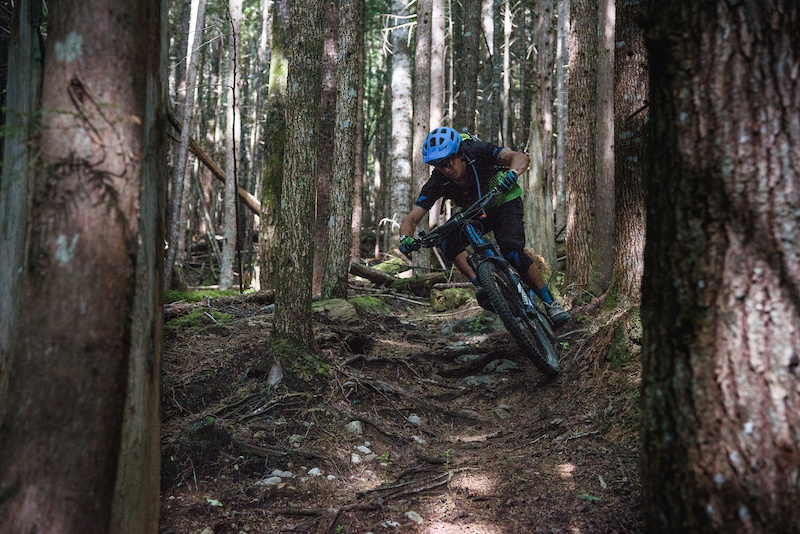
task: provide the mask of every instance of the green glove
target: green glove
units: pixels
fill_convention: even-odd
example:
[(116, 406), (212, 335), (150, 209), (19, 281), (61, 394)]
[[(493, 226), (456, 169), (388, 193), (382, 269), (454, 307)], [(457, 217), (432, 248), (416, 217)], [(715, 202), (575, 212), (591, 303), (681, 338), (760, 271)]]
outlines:
[(407, 235), (401, 236), (399, 248), (400, 252), (409, 257), (413, 251), (418, 250), (418, 247), (415, 246), (415, 239)]

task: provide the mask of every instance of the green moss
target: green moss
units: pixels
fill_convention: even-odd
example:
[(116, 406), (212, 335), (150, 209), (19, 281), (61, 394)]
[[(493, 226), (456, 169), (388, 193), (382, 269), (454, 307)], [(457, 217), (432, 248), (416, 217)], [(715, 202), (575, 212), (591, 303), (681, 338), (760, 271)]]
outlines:
[(199, 329), (214, 325), (225, 324), (229, 322), (232, 317), (228, 314), (222, 313), (212, 309), (202, 308), (195, 308), (185, 315), (180, 317), (175, 318), (166, 323), (165, 327), (168, 329), (187, 328)]
[(432, 311), (437, 312), (442, 312), (460, 307), (469, 301), (474, 295), (474, 291), (470, 289), (456, 288), (449, 288), (442, 290), (432, 290), (430, 297), (430, 302)]
[[(288, 337), (274, 335), (263, 342), (263, 348), (268, 358), (279, 360), (289, 383), (302, 388), (302, 389), (321, 386), (328, 381), (331, 375), (331, 367), (320, 354), (312, 354), (304, 350), (301, 343)], [(298, 381), (305, 384), (304, 388)]]
[(347, 299), (355, 308), (359, 315), (382, 315), (386, 313), (386, 308), (381, 300), (373, 296), (366, 295)]
[(210, 299), (229, 296), (235, 296), (239, 295), (239, 290), (206, 290), (192, 291), (170, 290), (165, 291), (165, 304), (181, 301), (192, 302), (201, 302), (207, 299)]
[(640, 352), (642, 334), (643, 332), (639, 307), (634, 307), (629, 309), (624, 319), (614, 324), (614, 329), (610, 346), (607, 358), (611, 363), (613, 368), (620, 368), (629, 362)]
[(403, 260), (397, 257), (392, 257), (385, 261), (373, 267), (376, 268), (375, 269), (388, 274), (395, 275), (402, 272), (409, 270), (411, 267), (406, 264)]

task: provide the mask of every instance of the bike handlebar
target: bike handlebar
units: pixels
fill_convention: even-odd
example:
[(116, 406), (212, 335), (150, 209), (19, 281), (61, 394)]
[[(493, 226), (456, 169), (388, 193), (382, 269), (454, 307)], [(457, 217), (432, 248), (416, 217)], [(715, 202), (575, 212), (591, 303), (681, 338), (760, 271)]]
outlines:
[(410, 247), (413, 250), (418, 250), (423, 247), (430, 248), (437, 245), (444, 235), (460, 223), (466, 220), (473, 219), (482, 214), (489, 203), (495, 199), (501, 192), (500, 188), (494, 187), (482, 197), (470, 206), (457, 214), (445, 223), (427, 234), (423, 231), (419, 232), (419, 236)]

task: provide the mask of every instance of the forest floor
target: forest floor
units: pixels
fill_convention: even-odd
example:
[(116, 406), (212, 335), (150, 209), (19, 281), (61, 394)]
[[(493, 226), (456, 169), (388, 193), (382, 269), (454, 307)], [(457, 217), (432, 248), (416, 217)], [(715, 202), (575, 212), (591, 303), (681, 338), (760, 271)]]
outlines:
[(598, 303), (570, 310), (577, 320), (558, 332), (562, 374), (550, 382), (520, 354), (495, 315), (482, 311), (473, 300), (447, 313), (432, 313), (427, 304), (387, 292), (379, 295), (387, 310), (340, 317), (323, 307), (315, 312), (315, 338), (330, 367), (327, 380), (309, 369), (304, 383), (274, 367), (275, 351), (266, 341), (272, 325), (271, 308), (251, 299), (208, 300), (200, 307), (208, 317), (228, 314), (231, 319), (204, 326), (170, 326), (165, 332), (163, 387), (161, 533), (465, 533), (476, 534), (640, 532), (642, 523), (637, 437), (640, 366), (638, 356), (629, 357), (627, 363), (613, 365), (608, 359), (616, 322)]

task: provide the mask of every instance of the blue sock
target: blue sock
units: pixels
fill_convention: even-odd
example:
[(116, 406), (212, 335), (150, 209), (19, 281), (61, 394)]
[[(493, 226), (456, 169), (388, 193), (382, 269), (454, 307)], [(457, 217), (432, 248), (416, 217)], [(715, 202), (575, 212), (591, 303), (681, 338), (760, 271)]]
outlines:
[(480, 284), (476, 276), (471, 279), (472, 284), (476, 287), (480, 287)]
[(535, 295), (539, 297), (544, 303), (549, 304), (553, 302), (553, 298), (548, 288), (547, 284), (538, 289), (534, 290)]

